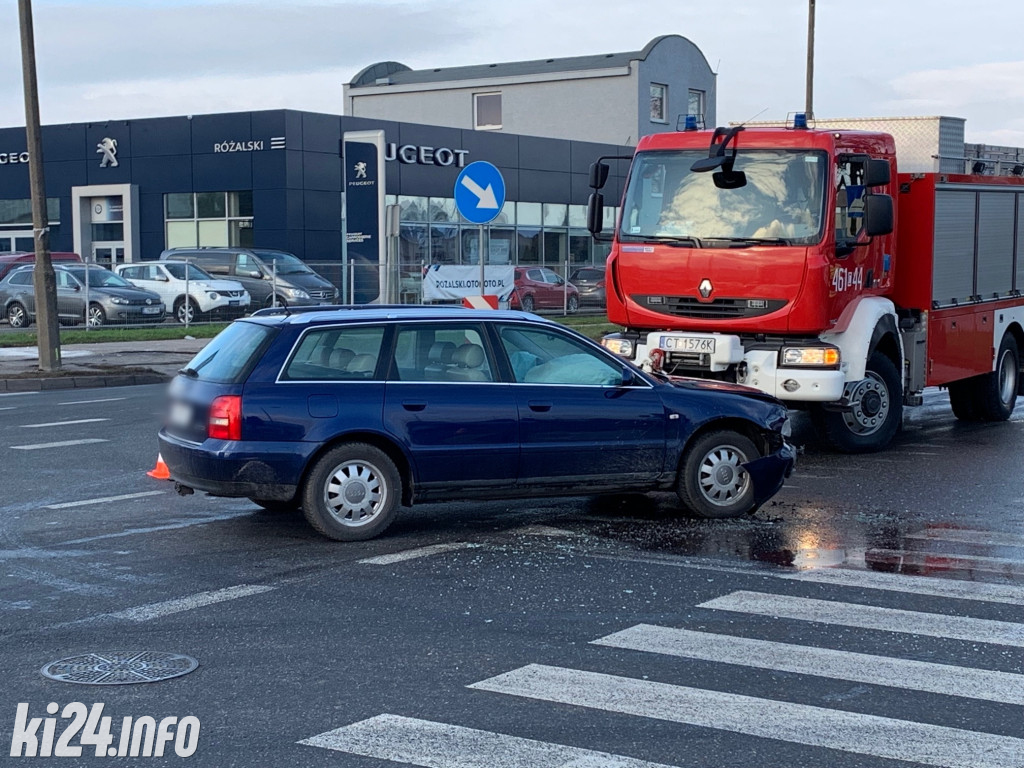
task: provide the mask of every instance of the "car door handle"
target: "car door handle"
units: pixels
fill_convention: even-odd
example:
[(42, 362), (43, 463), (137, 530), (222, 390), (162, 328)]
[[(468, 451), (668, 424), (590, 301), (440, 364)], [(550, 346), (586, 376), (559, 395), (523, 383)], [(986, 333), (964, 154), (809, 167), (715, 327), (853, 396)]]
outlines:
[(533, 411), (538, 412), (546, 412), (550, 410), (553, 404), (549, 402), (535, 401), (528, 401), (529, 408)]
[(415, 412), (424, 410), (426, 406), (426, 402), (416, 401), (403, 401), (402, 405), (405, 410)]

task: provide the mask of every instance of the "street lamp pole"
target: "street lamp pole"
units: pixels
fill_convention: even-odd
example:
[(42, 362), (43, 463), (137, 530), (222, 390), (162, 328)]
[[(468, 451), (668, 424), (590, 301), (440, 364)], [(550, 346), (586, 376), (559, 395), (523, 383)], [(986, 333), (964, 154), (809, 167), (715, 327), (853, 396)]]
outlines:
[(814, 66), (814, 42), (815, 20), (815, 0), (808, 0), (808, 22), (807, 45), (806, 88), (805, 105), (805, 109), (808, 119), (813, 118), (813, 88)]
[(31, 0), (18, 0), (22, 56), (31, 201), (36, 265), (34, 282), (39, 368), (44, 371), (55, 371), (61, 368), (59, 333), (56, 305), (56, 279), (50, 256), (48, 218), (43, 168), (43, 159), (32, 19)]

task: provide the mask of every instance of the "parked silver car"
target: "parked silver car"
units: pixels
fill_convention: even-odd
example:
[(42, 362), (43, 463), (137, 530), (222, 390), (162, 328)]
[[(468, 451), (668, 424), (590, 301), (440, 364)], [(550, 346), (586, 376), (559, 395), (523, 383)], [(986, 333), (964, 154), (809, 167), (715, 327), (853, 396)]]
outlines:
[[(135, 287), (119, 276), (101, 267), (83, 264), (74, 266), (55, 266), (58, 320), (63, 324), (72, 325), (86, 321), (92, 328), (107, 324), (158, 323), (164, 321), (165, 307), (158, 294)], [(13, 328), (27, 327), (35, 320), (36, 312), (33, 278), (35, 266), (31, 265), (12, 270), (0, 282), (0, 304), (3, 314)]]
[[(144, 263), (124, 264), (113, 267), (116, 273), (138, 287), (157, 293), (179, 323), (194, 322), (198, 316), (234, 319), (248, 312), (251, 296), (238, 281), (216, 279), (198, 267), (185, 261), (153, 261)], [(186, 302), (186, 295), (192, 300)]]

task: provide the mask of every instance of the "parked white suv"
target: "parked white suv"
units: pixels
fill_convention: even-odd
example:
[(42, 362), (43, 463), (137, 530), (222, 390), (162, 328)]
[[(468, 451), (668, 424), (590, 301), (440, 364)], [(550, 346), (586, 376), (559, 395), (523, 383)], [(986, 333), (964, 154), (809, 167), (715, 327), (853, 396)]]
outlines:
[[(115, 271), (136, 286), (150, 290), (160, 295), (165, 305), (179, 323), (194, 322), (199, 314), (208, 317), (239, 317), (247, 312), (250, 304), (250, 295), (239, 282), (215, 278), (195, 265), (185, 261), (161, 261), (116, 265)], [(186, 302), (186, 295), (192, 298)]]

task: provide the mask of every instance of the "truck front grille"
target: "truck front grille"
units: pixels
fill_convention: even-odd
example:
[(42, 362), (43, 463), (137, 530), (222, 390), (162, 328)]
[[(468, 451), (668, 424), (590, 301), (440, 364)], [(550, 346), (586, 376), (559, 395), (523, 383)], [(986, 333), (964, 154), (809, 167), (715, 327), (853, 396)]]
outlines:
[(788, 301), (775, 299), (739, 298), (720, 298), (709, 301), (702, 301), (692, 296), (646, 295), (634, 295), (630, 297), (639, 305), (653, 312), (671, 316), (702, 319), (727, 319), (756, 317), (774, 312), (784, 307)]

